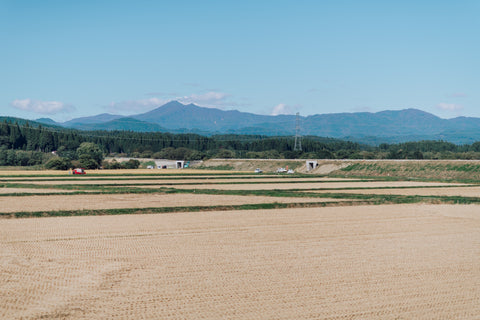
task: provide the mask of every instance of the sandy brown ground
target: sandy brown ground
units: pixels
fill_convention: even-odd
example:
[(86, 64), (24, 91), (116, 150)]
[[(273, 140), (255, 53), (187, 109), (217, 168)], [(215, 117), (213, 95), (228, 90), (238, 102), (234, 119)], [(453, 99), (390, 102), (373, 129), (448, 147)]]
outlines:
[[(115, 175), (114, 174), (106, 175), (71, 175), (65, 174), (61, 176), (30, 176), (26, 177), (22, 176), (10, 177), (0, 177), (0, 181), (25, 180), (25, 181), (36, 180), (49, 180), (53, 179), (57, 180), (76, 181), (90, 180), (97, 181), (114, 179), (123, 180), (131, 180), (135, 179), (146, 180), (151, 179), (166, 180), (170, 180), (181, 179), (187, 177), (193, 179), (205, 179), (222, 178), (222, 175), (185, 175), (178, 175), (174, 174), (168, 175), (122, 175), (120, 172)], [(242, 175), (242, 177), (253, 178), (258, 178), (258, 175)], [(353, 180), (358, 180), (345, 178), (346, 181)], [(273, 177), (276, 175), (269, 175), (266, 177)], [(314, 178), (306, 178), (309, 179), (316, 179)], [(232, 177), (236, 177), (233, 174)], [(327, 179), (325, 178), (319, 178), (322, 179)], [(339, 179), (342, 180), (343, 178)]]
[(0, 176), (24, 176), (29, 175), (27, 176), (36, 175), (56, 175), (63, 174), (68, 175), (68, 170), (64, 171), (65, 170), (25, 170), (21, 169), (23, 170), (0, 170)]
[(294, 203), (340, 201), (337, 199), (280, 197), (252, 196), (216, 195), (193, 194), (94, 194), (90, 195), (51, 195), (45, 196), (41, 195), (17, 197), (15, 196), (8, 196), (0, 197), (0, 213), (49, 211), (68, 210), (101, 209), (140, 208), (165, 207), (194, 206), (209, 206), (232, 205), (250, 204), (273, 203)]
[(243, 211), (138, 215), (0, 220), (0, 318), (5, 319), (477, 319), (480, 312), (480, 215), (479, 206), (415, 205), (378, 206), (292, 209), (269, 211)]
[[(480, 197), (480, 187), (475, 187), (454, 187), (432, 188), (422, 188), (400, 189), (369, 189), (347, 190), (342, 190), (337, 192), (343, 193), (366, 194), (394, 195), (409, 195), (432, 196), (452, 196), (475, 197)], [(311, 192), (320, 193), (333, 192), (328, 190), (326, 191), (308, 191)]]
[[(36, 178), (23, 182), (23, 180), (13, 182), (16, 183), (23, 183), (45, 185), (65, 185), (74, 184), (83, 185), (88, 184), (111, 185), (146, 184), (175, 184), (196, 183), (201, 184), (236, 183), (255, 183), (278, 182), (282, 183), (291, 182), (318, 182), (320, 183), (338, 181), (336, 182), (353, 182), (358, 181), (353, 179), (337, 179), (315, 178), (256, 178), (254, 177), (250, 178), (236, 179), (232, 178), (228, 179), (222, 178), (221, 176), (201, 177), (194, 179), (187, 178), (179, 179), (167, 177), (156, 179), (141, 177), (124, 177), (114, 180), (102, 180), (105, 179), (113, 179), (108, 177), (98, 178), (93, 179), (90, 177), (60, 180), (46, 181)], [(10, 181), (5, 178), (3, 182), (7, 183)]]
[(208, 189), (231, 190), (272, 190), (276, 189), (280, 190), (297, 189), (305, 189), (328, 188), (336, 189), (341, 188), (357, 188), (373, 187), (378, 188), (399, 187), (442, 186), (463, 185), (461, 184), (426, 182), (402, 181), (369, 182), (359, 182), (352, 181), (348, 182), (329, 182), (307, 183), (280, 183), (276, 184), (272, 183), (258, 184), (253, 183), (249, 184), (223, 184), (213, 185), (209, 184), (185, 185), (171, 186), (178, 189)]
[(75, 192), (75, 190), (69, 190), (51, 189), (47, 189), (27, 188), (0, 188), (0, 194), (21, 193), (62, 193)]

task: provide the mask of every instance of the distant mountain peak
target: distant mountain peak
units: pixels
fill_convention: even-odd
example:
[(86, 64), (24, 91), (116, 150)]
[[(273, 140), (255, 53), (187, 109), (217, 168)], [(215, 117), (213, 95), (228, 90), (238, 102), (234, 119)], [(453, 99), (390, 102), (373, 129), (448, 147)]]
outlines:
[(50, 118), (41, 118), (34, 120), (34, 121), (45, 124), (58, 125), (59, 125), (58, 123)]
[[(132, 115), (127, 118), (106, 113), (97, 116), (74, 119), (63, 125), (70, 127), (80, 129), (132, 130), (137, 131), (200, 132), (204, 134), (232, 134), (295, 135), (295, 115), (279, 115), (275, 116), (261, 115), (235, 110), (224, 110), (199, 106), (192, 103), (185, 105), (178, 101), (172, 100), (165, 104), (142, 114)], [(449, 120), (440, 118), (430, 113), (414, 108), (399, 110), (387, 110), (373, 113), (369, 112), (320, 114), (301, 117), (301, 134), (335, 138), (363, 139), (363, 137), (377, 137), (376, 141), (404, 141), (408, 139), (426, 140), (439, 139), (448, 140), (465, 143), (470, 142), (480, 136), (480, 119), (461, 117)]]
[(163, 105), (158, 107), (158, 108), (171, 107), (184, 107), (185, 105), (176, 100), (172, 100)]

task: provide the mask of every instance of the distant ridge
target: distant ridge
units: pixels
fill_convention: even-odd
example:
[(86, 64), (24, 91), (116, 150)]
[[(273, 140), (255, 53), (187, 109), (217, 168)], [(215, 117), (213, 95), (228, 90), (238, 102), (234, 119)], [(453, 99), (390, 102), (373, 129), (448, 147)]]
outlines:
[(271, 121), (272, 116), (256, 115), (256, 114), (241, 112), (236, 110), (226, 111), (214, 108), (207, 108), (198, 106), (194, 104), (183, 105), (175, 100), (146, 113), (132, 116), (130, 117), (140, 120), (155, 123), (169, 129), (180, 129), (178, 128), (194, 129), (213, 132), (226, 132), (232, 130), (236, 130), (254, 124), (258, 124), (264, 122)]
[(40, 123), (50, 125), (60, 126), (62, 125), (49, 118), (38, 118), (40, 119), (36, 119), (35, 121)]
[(73, 119), (62, 124), (66, 127), (75, 127), (79, 125), (86, 124), (92, 124), (103, 123), (111, 121), (122, 118), (124, 117), (120, 115), (114, 115), (106, 113), (105, 113), (94, 116), (84, 117)]
[(166, 132), (167, 130), (156, 124), (138, 120), (133, 118), (125, 117), (101, 123), (84, 124), (84, 130), (92, 130), (123, 131), (150, 132)]
[[(480, 118), (459, 117), (452, 119), (442, 119), (432, 114), (416, 109), (406, 109), (404, 110), (389, 110), (373, 113), (368, 112), (319, 114), (305, 117), (301, 117), (301, 135), (307, 135), (345, 139), (373, 144), (401, 142), (417, 140), (442, 140), (460, 144), (472, 143), (480, 140)], [(295, 135), (295, 115), (261, 115), (233, 110), (226, 111), (214, 108), (201, 107), (194, 104), (184, 105), (177, 101), (172, 101), (147, 112), (126, 117), (109, 114), (102, 114), (95, 116), (73, 119), (62, 124), (57, 124), (66, 127), (84, 130), (126, 130), (143, 132), (154, 131), (178, 133), (183, 132), (193, 132), (206, 135), (217, 134), (249, 134), (273, 136), (286, 135)], [(49, 123), (44, 119), (38, 119), (43, 121)]]
[[(23, 126), (27, 124), (33, 127), (37, 127), (39, 126), (53, 128), (60, 128), (64, 127), (61, 124), (57, 123), (51, 119), (45, 118), (34, 120), (29, 120), (20, 118), (4, 116), (0, 116), (0, 121), (3, 122), (5, 121), (11, 123), (16, 123)], [(43, 119), (46, 122), (42, 122)]]

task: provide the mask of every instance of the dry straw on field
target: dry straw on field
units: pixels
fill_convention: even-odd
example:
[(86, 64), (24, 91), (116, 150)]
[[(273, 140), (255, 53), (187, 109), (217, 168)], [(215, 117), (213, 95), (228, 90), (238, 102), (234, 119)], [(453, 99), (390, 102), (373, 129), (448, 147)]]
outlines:
[[(423, 204), (366, 206), (356, 206), (234, 211), (185, 212), (139, 215), (124, 215), (14, 219), (0, 219), (0, 319), (477, 319), (480, 312), (480, 211), (478, 205), (427, 205)], [(311, 192), (316, 188), (330, 188), (329, 193), (441, 194), (451, 192), (474, 196), (480, 187), (456, 184), (402, 181), (347, 181), (290, 177), (273, 181), (255, 176), (230, 179), (214, 174), (198, 179), (188, 176), (173, 174), (167, 177), (136, 176), (119, 176), (116, 170), (110, 177), (89, 174), (85, 177), (66, 176), (59, 181), (42, 181), (43, 177), (24, 177), (27, 189), (19, 188), (19, 181), (3, 179), (1, 184), (13, 187), (1, 189), (23, 193), (18, 196), (0, 195), (0, 212), (36, 211), (112, 209), (115, 214), (122, 209), (179, 207), (187, 211), (189, 207), (284, 202), (290, 206), (304, 202), (341, 201), (321, 198), (303, 198), (301, 190)], [(35, 191), (68, 191), (73, 189), (98, 193), (70, 195), (27, 195)], [(149, 189), (124, 187), (144, 183), (155, 183)], [(154, 189), (171, 185), (190, 190)], [(204, 194), (200, 188), (215, 189)]]
[(298, 203), (317, 202), (338, 201), (338, 199), (300, 198), (256, 196), (209, 195), (201, 194), (99, 194), (85, 195), (51, 195), (45, 196), (41, 195), (17, 197), (0, 197), (0, 213), (29, 212), (51, 212), (49, 211), (110, 209), (137, 208), (178, 207), (213, 206), (251, 204), (278, 203)]
[(15, 319), (284, 319), (477, 319), (480, 312), (480, 251), (480, 220), (475, 206), (391, 205), (351, 207), (193, 213), (0, 220), (0, 272), (0, 319)]

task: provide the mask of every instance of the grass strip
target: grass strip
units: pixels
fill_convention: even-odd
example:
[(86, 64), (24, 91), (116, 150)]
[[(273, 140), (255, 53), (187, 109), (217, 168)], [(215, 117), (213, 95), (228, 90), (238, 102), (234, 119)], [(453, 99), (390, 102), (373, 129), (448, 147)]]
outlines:
[[(478, 185), (455, 186), (424, 186), (372, 188), (373, 187), (354, 188), (349, 187), (341, 188), (333, 188), (297, 189), (251, 190), (230, 190), (208, 189), (179, 189), (168, 187), (160, 187), (155, 189), (147, 188), (129, 187), (106, 185), (49, 185), (45, 186), (41, 185), (19, 184), (20, 185), (12, 184), (7, 187), (71, 190), (75, 190), (70, 192), (63, 192), (23, 193), (17, 192), (0, 194), (0, 197), (5, 196), (26, 196), (73, 195), (86, 194), (90, 195), (97, 194), (189, 194), (193, 193), (202, 194), (214, 194), (252, 196), (286, 197), (311, 198), (330, 198), (339, 195), (338, 198), (351, 199), (407, 199), (411, 197), (443, 199), (450, 201), (456, 197), (463, 199), (470, 203), (476, 203), (476, 197), (446, 196), (422, 196), (367, 194), (346, 193), (338, 192), (344, 190), (370, 190), (393, 189), (408, 189), (441, 188), (471, 187)], [(333, 191), (319, 193), (310, 191)], [(397, 202), (399, 200), (387, 200)]]
[[(413, 196), (391, 195), (376, 195), (333, 193), (326, 193), (322, 194), (304, 194), (300, 197), (324, 198), (339, 199), (340, 201), (297, 203), (270, 203), (252, 204), (234, 205), (200, 206), (163, 207), (147, 208), (100, 209), (94, 210), (71, 210), (26, 212), (4, 213), (0, 213), (0, 218), (18, 218), (41, 217), (66, 216), (89, 216), (104, 215), (137, 214), (169, 213), (182, 212), (216, 211), (237, 210), (261, 210), (291, 208), (304, 208), (321, 207), (344, 206), (373, 205), (426, 203), (427, 204), (480, 204), (480, 198), (476, 197), (444, 196)], [(241, 194), (237, 192), (218, 192), (218, 190), (209, 190), (218, 194)], [(276, 196), (294, 196), (290, 193), (283, 193)], [(178, 190), (172, 190), (172, 193), (182, 193)], [(259, 194), (254, 191), (251, 192), (260, 195), (268, 195), (264, 193)]]
[(147, 214), (170, 213), (189, 212), (212, 211), (249, 210), (266, 210), (290, 208), (305, 208), (322, 207), (344, 205), (356, 205), (356, 202), (348, 201), (344, 202), (322, 202), (300, 203), (268, 203), (254, 204), (232, 205), (206, 206), (165, 207), (147, 208), (135, 208), (113, 209), (83, 210), (46, 211), (28, 212), (0, 213), (0, 218), (23, 218), (46, 217), (75, 216), (88, 216), (111, 215), (134, 214)]
[[(344, 200), (344, 201), (316, 202), (302, 203), (270, 203), (254, 204), (232, 205), (206, 206), (191, 206), (169, 207), (143, 208), (107, 209), (89, 210), (74, 210), (52, 211), (23, 212), (7, 213), (0, 213), (0, 218), (24, 218), (47, 217), (74, 216), (88, 216), (111, 215), (134, 214), (147, 214), (170, 213), (189, 212), (212, 211), (227, 211), (232, 210), (236, 211), (249, 210), (266, 210), (290, 208), (306, 208), (348, 206), (371, 205), (400, 204), (424, 203), (429, 204), (480, 204), (480, 198), (443, 196), (439, 197), (421, 196), (394, 196), (390, 195), (381, 197), (350, 194), (325, 194), (330, 198)], [(355, 201), (346, 201), (344, 199), (353, 200)]]
[[(277, 189), (271, 190), (229, 190), (207, 189), (179, 189), (163, 187), (156, 189), (149, 189), (122, 187), (114, 186), (97, 185), (95, 186), (83, 186), (85, 190), (79, 190), (72, 192), (38, 193), (22, 193), (0, 194), (0, 196), (28, 196), (37, 195), (41, 196), (56, 195), (99, 194), (189, 194), (193, 193), (200, 194), (255, 196), (284, 197), (313, 198), (324, 198), (343, 199), (367, 201), (373, 204), (379, 204), (394, 203), (398, 204), (405, 203), (436, 203), (459, 204), (480, 204), (480, 197), (446, 196), (437, 196), (429, 195), (425, 196), (415, 195), (396, 195), (366, 194), (331, 192), (318, 193), (314, 192), (309, 192), (303, 189), (299, 189), (281, 190)], [(311, 190), (334, 191), (364, 189), (362, 188), (346, 188), (342, 189), (313, 189)], [(60, 185), (59, 188), (78, 188), (78, 185)], [(403, 187), (406, 188), (425, 188), (423, 187)], [(47, 188), (53, 186), (44, 186)], [(453, 186), (444, 186), (447, 187), (455, 187)]]
[(434, 203), (457, 204), (480, 204), (480, 197), (445, 196), (431, 196), (409, 195), (389, 195), (367, 194), (343, 193), (339, 193), (335, 192), (331, 193), (314, 193), (279, 190), (219, 190), (209, 189), (197, 190), (173, 189), (171, 193), (181, 193), (187, 191), (186, 193), (217, 194), (230, 195), (249, 195), (277, 197), (289, 197), (312, 198), (323, 198), (342, 199), (366, 201), (375, 204), (394, 204), (417, 203)]

